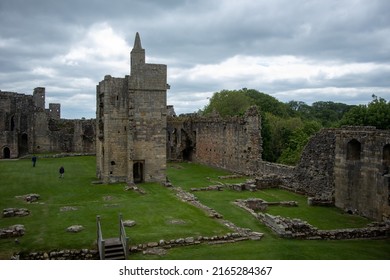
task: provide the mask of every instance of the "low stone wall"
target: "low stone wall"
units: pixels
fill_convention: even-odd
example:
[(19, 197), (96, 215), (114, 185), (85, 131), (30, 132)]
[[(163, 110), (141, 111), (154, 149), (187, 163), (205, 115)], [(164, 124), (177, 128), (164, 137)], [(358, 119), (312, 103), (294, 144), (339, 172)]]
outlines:
[(225, 235), (206, 237), (202, 236), (181, 238), (169, 240), (161, 240), (158, 242), (152, 242), (141, 244), (136, 245), (130, 247), (130, 252), (136, 253), (137, 252), (141, 252), (148, 253), (150, 248), (170, 249), (176, 247), (185, 246), (198, 245), (203, 243), (208, 244), (215, 244), (232, 243), (247, 240), (260, 240), (264, 234), (261, 233), (248, 231), (247, 233), (239, 232), (228, 233)]
[(267, 213), (258, 213), (257, 210), (264, 211), (266, 208), (265, 204), (258, 199), (250, 199), (246, 200), (236, 200), (235, 204), (247, 211), (281, 237), (285, 238), (304, 239), (325, 239), (329, 240), (348, 239), (365, 239), (390, 238), (390, 223), (373, 223), (363, 228), (344, 229), (324, 230), (320, 230), (307, 222), (299, 219), (292, 219), (279, 216), (274, 216)]
[(175, 188), (174, 186), (173, 190), (176, 191), (176, 195), (183, 201), (191, 204), (198, 208), (203, 210), (212, 218), (222, 219), (223, 217), (222, 215), (217, 212), (213, 209), (209, 207), (204, 205), (198, 201), (198, 200), (193, 194), (186, 192), (180, 188)]
[(353, 239), (367, 239), (390, 238), (390, 225), (383, 223), (375, 223), (363, 228), (352, 228), (328, 230), (320, 230), (306, 222), (299, 219), (292, 219), (260, 213), (257, 218), (273, 230), (275, 233), (284, 238), (307, 239), (321, 239), (330, 240)]
[(16, 254), (11, 259), (18, 260), (99, 260), (99, 255), (97, 250), (83, 249), (79, 250), (73, 249), (75, 250), (56, 250), (45, 252), (46, 251), (34, 252), (25, 252), (23, 251)]
[(264, 161), (260, 161), (258, 164), (258, 170), (256, 174), (259, 176), (265, 175), (269, 175), (271, 174), (280, 176), (285, 177), (290, 177), (294, 176), (295, 168), (296, 167), (286, 165), (268, 162)]
[(293, 207), (297, 207), (298, 203), (295, 201), (286, 201), (272, 202), (268, 202), (264, 200), (257, 198), (248, 198), (250, 199), (242, 200), (236, 200), (237, 203), (243, 203), (246, 207), (251, 209), (255, 211), (265, 211), (268, 207), (269, 206), (278, 206)]
[(220, 184), (222, 185), (212, 185), (207, 187), (199, 188), (191, 188), (190, 190), (191, 192), (202, 191), (222, 191), (225, 186), (225, 185)]
[(289, 238), (304, 239), (310, 236), (315, 236), (318, 229), (309, 224), (305, 221), (298, 219), (291, 219), (278, 216), (274, 216), (266, 213), (257, 213), (257, 219), (258, 219), (272, 230), (281, 237), (285, 238)]
[(308, 197), (307, 202), (309, 206), (334, 206), (334, 201), (329, 199), (329, 197), (320, 197), (316, 196), (318, 197)]

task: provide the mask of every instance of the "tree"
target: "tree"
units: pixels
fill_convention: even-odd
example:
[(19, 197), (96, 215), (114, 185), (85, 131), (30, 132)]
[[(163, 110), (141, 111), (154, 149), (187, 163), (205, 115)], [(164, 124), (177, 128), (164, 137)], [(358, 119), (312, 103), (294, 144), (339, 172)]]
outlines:
[(259, 107), (261, 111), (271, 113), (276, 116), (287, 117), (292, 116), (293, 112), (288, 105), (284, 103), (279, 101), (275, 98), (267, 94), (258, 91), (253, 89), (243, 89), (243, 90), (247, 96), (251, 98), (253, 103)]
[(355, 106), (351, 109), (345, 114), (340, 122), (341, 125), (353, 125), (370, 126), (374, 126), (379, 129), (390, 129), (390, 102), (386, 102), (386, 100), (378, 97), (374, 95), (372, 96), (373, 100), (367, 105), (359, 105)]
[(312, 135), (317, 132), (322, 128), (321, 124), (315, 121), (306, 121), (301, 128), (294, 130), (291, 134), (286, 144), (286, 146), (283, 150), (278, 160), (279, 163), (294, 165), (299, 161), (302, 151)]
[(247, 109), (251, 106), (251, 99), (245, 94), (243, 90), (232, 90), (234, 91), (226, 90), (222, 90), (222, 91), (214, 93), (210, 100), (209, 104), (204, 107), (203, 113), (206, 114), (212, 113), (214, 111), (218, 112), (222, 116), (229, 116), (240, 115), (244, 114)]

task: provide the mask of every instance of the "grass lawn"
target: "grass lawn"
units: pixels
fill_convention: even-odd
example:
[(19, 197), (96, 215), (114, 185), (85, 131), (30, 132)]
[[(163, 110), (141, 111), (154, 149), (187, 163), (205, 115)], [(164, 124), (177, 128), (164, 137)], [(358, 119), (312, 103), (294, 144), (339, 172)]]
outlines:
[[(124, 219), (136, 220), (136, 226), (126, 229), (132, 245), (165, 239), (166, 240), (191, 236), (210, 236), (228, 233), (228, 229), (215, 220), (210, 218), (202, 211), (177, 199), (174, 191), (156, 184), (141, 184), (140, 187), (146, 191), (146, 195), (124, 190), (125, 184), (95, 185), (91, 183), (95, 179), (95, 156), (38, 159), (37, 166), (33, 168), (30, 160), (0, 160), (0, 210), (7, 208), (27, 208), (32, 212), (28, 217), (0, 218), (0, 229), (16, 224), (23, 224), (26, 229), (25, 235), (20, 238), (20, 244), (15, 244), (14, 239), (0, 239), (0, 259), (9, 259), (14, 252), (23, 250), (30, 251), (62, 249), (95, 248), (96, 232), (96, 215), (100, 215), (102, 220), (103, 234), (105, 238), (118, 236), (118, 214), (122, 213)], [(390, 240), (365, 240), (315, 241), (281, 239), (243, 210), (231, 203), (238, 198), (260, 197), (268, 201), (297, 200), (300, 206), (295, 208), (277, 207), (268, 207), (269, 214), (301, 218), (321, 229), (327, 229), (365, 226), (370, 221), (364, 218), (348, 215), (333, 207), (308, 207), (305, 197), (282, 190), (271, 189), (257, 192), (236, 192), (227, 190), (210, 192), (198, 192), (194, 193), (202, 203), (212, 208), (237, 225), (261, 232), (265, 234), (261, 241), (247, 241), (222, 245), (201, 245), (176, 248), (169, 250), (165, 256), (131, 254), (130, 259), (390, 259)], [(246, 179), (218, 179), (218, 176), (230, 174), (228, 172), (193, 163), (174, 163), (168, 165), (167, 175), (174, 186), (179, 186), (186, 190), (196, 187), (203, 187), (220, 182), (230, 183)], [(40, 194), (40, 201), (31, 204), (14, 197), (32, 193)], [(79, 233), (67, 233), (66, 228), (76, 224), (83, 225), (85, 229)], [(58, 170), (61, 165), (65, 167), (65, 179), (58, 178)], [(77, 207), (76, 211), (60, 211), (63, 206)], [(172, 223), (176, 220), (181, 223)]]

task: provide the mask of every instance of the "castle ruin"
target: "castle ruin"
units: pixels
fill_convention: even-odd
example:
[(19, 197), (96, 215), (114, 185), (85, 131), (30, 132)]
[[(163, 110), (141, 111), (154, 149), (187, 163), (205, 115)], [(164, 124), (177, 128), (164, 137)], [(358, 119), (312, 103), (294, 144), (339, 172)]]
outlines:
[(145, 63), (145, 51), (142, 47), (140, 38), (137, 32), (130, 58), (130, 75), (120, 78), (115, 78), (108, 75), (97, 85), (97, 107), (96, 112), (97, 132), (96, 139), (97, 177), (104, 182), (126, 182), (130, 183), (149, 182), (166, 182), (165, 172), (166, 168), (166, 156), (167, 98), (167, 65)]
[(45, 87), (38, 87), (33, 90), (33, 95), (29, 95), (12, 92), (6, 92), (0, 91), (0, 158), (17, 158), (28, 154), (39, 153), (64, 152), (91, 153), (95, 152), (95, 120), (69, 120), (61, 119), (61, 105), (57, 103), (49, 103), (49, 109), (45, 108)]
[(311, 138), (304, 149), (299, 163), (294, 167), (262, 161), (261, 117), (255, 108), (251, 108), (241, 117), (222, 118), (218, 115), (200, 116), (194, 114), (177, 117), (172, 106), (167, 106), (167, 65), (145, 63), (145, 51), (142, 47), (138, 32), (130, 56), (130, 74), (122, 78), (117, 78), (106, 75), (96, 88), (96, 120), (65, 120), (60, 118), (61, 104), (49, 104), (49, 108), (45, 109), (45, 88), (35, 88), (32, 96), (18, 93), (0, 91), (0, 158), (17, 158), (27, 154), (54, 152), (96, 153), (96, 168), (97, 176), (103, 183), (125, 182), (129, 183), (150, 182), (166, 182), (166, 161), (192, 161), (259, 177), (274, 174), (278, 185), (296, 192), (302, 193), (317, 201), (334, 205), (350, 213), (357, 214), (377, 220), (390, 221), (390, 130), (378, 130), (373, 127), (345, 127), (334, 129), (323, 129)]

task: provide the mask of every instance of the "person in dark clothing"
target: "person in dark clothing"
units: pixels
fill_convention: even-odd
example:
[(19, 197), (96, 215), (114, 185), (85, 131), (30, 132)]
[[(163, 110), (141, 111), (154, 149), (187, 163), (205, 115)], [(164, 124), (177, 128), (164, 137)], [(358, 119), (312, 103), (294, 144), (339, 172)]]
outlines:
[(32, 162), (34, 168), (36, 166), (37, 158), (35, 155), (32, 157)]
[(65, 171), (63, 166), (61, 166), (59, 170), (60, 175), (59, 178), (63, 178), (64, 177), (64, 173)]

